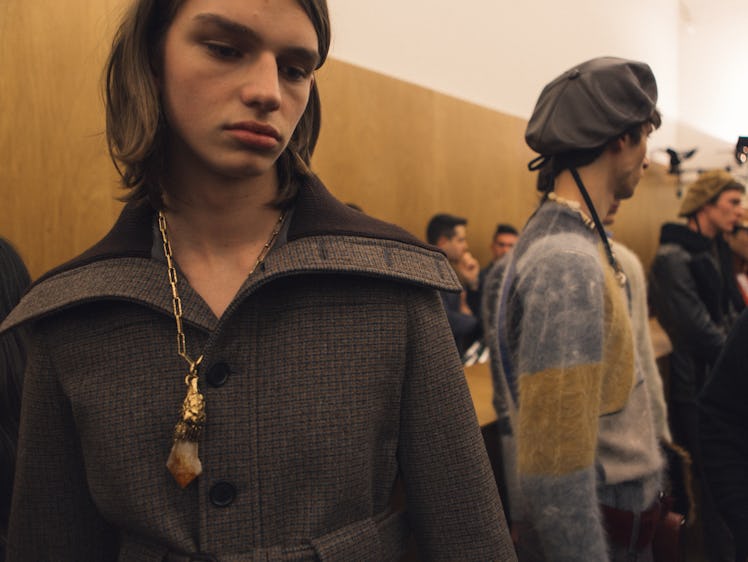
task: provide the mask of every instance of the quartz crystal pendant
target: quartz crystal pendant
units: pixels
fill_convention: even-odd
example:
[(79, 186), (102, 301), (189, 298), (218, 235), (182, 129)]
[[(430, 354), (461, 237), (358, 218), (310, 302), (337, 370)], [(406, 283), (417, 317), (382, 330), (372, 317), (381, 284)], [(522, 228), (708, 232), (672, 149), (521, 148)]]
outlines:
[(204, 398), (198, 389), (198, 378), (194, 366), (185, 379), (188, 391), (182, 405), (180, 420), (175, 426), (173, 444), (166, 466), (172, 474), (180, 487), (184, 488), (202, 473), (201, 461), (198, 457), (198, 441), (205, 422), (205, 407)]
[(185, 440), (176, 440), (173, 445), (166, 465), (181, 488), (187, 487), (202, 471), (202, 465), (198, 455), (198, 443)]

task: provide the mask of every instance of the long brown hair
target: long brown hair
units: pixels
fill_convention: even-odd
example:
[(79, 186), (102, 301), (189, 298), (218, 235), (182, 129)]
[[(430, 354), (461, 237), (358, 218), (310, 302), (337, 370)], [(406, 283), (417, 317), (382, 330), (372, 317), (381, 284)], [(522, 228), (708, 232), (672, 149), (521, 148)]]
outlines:
[[(169, 26), (185, 0), (135, 0), (126, 13), (114, 37), (104, 76), (104, 94), (106, 109), (106, 135), (110, 155), (120, 175), (123, 187), (129, 191), (123, 200), (136, 202), (149, 201), (156, 209), (162, 206), (163, 177), (165, 172), (166, 136), (167, 129), (155, 76), (159, 69), (164, 37)], [(279, 191), (274, 203), (277, 207), (285, 207), (294, 199), (300, 183), (312, 174), (309, 168), (311, 159), (319, 134), (321, 122), (321, 106), (317, 84), (313, 81), (308, 104), (285, 150), (278, 159), (276, 167), (279, 180)], [(328, 55), (331, 38), (329, 15), (326, 0), (297, 0), (298, 4), (305, 10), (317, 33), (320, 61), (317, 68), (321, 67)]]

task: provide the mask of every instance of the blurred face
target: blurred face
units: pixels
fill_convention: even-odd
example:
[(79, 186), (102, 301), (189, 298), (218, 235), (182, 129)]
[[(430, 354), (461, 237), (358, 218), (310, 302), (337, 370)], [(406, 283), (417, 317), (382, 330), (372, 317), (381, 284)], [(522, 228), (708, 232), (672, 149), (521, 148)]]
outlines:
[(623, 140), (621, 149), (617, 154), (615, 170), (614, 169), (615, 190), (614, 195), (618, 200), (629, 198), (634, 194), (636, 187), (641, 179), (645, 169), (650, 165), (647, 156), (648, 138), (654, 127), (648, 123), (642, 126), (642, 135), (639, 143), (633, 143), (631, 137), (626, 135)]
[(706, 230), (714, 231), (715, 234), (732, 232), (738, 222), (742, 217), (743, 210), (741, 204), (743, 194), (737, 190), (727, 190), (722, 192), (714, 203), (705, 205), (702, 211), (702, 215), (707, 222), (704, 226)]
[(169, 164), (197, 172), (205, 171), (222, 176), (241, 178), (273, 173), (275, 161), (286, 147), (307, 104), (318, 58), (316, 33), (304, 10), (293, 0), (187, 0), (179, 10), (165, 36), (162, 74), (159, 79), (164, 109), (170, 130)]
[(450, 238), (443, 236), (439, 238), (436, 245), (446, 253), (448, 259), (453, 262), (458, 262), (463, 255), (468, 249), (468, 244), (466, 236), (466, 227), (463, 225), (459, 225), (454, 228), (455, 234)]
[(744, 227), (740, 227), (733, 233), (725, 235), (725, 239), (733, 252), (742, 258), (743, 260), (748, 261), (748, 228)]
[(516, 243), (518, 236), (510, 233), (502, 233), (497, 235), (491, 245), (491, 250), (495, 261), (501, 258), (513, 248)]

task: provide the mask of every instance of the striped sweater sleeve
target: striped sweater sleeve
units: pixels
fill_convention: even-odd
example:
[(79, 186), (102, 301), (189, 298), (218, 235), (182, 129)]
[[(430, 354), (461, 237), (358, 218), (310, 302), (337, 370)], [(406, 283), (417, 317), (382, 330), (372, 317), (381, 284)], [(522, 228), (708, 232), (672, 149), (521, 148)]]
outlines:
[(605, 304), (604, 300), (605, 280), (594, 247), (576, 249), (571, 235), (564, 248), (531, 251), (525, 256), (523, 271), (519, 271), (517, 290), (521, 300), (521, 308), (517, 362), (519, 378), (518, 449), (518, 471), (529, 515), (538, 534), (547, 561), (607, 560), (605, 534), (600, 519), (596, 490), (595, 458), (603, 376), (603, 357)]

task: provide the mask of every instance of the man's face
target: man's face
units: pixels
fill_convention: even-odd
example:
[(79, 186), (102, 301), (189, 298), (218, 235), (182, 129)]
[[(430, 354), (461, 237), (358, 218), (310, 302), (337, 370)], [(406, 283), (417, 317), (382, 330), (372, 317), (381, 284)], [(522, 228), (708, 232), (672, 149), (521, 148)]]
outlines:
[(642, 126), (641, 140), (635, 144), (628, 134), (624, 137), (621, 149), (616, 155), (615, 161), (616, 165), (614, 174), (615, 188), (614, 196), (618, 199), (626, 199), (632, 197), (645, 169), (650, 165), (647, 157), (648, 137), (654, 127), (648, 123)]
[(466, 229), (464, 225), (459, 225), (454, 228), (454, 235), (450, 238), (443, 236), (438, 239), (436, 245), (445, 252), (448, 258), (452, 262), (458, 262), (462, 256), (468, 249), (468, 244), (466, 236)]
[(741, 206), (742, 194), (739, 190), (730, 189), (722, 192), (714, 203), (705, 205), (703, 215), (710, 224), (713, 230), (725, 234), (733, 231), (736, 225), (741, 218), (743, 211)]
[(491, 245), (491, 250), (495, 261), (501, 258), (513, 248), (517, 240), (517, 235), (510, 233), (499, 233), (494, 239)]
[(733, 252), (739, 256), (744, 260), (748, 261), (748, 228), (741, 226), (733, 233), (725, 235), (725, 239)]

